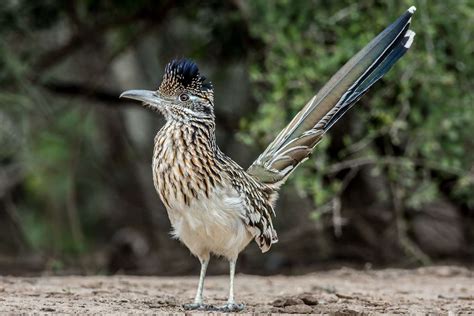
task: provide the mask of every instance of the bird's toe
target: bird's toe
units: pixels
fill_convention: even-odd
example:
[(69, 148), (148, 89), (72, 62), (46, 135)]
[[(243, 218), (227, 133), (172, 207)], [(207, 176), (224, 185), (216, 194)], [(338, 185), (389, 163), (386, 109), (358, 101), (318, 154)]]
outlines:
[(231, 303), (227, 303), (227, 304), (215, 308), (216, 311), (225, 312), (238, 312), (242, 311), (245, 307), (245, 305), (243, 304)]
[(214, 307), (211, 305), (209, 305), (201, 303), (192, 303), (188, 304), (184, 304), (183, 307), (186, 310), (201, 310), (205, 311), (208, 310), (212, 310)]

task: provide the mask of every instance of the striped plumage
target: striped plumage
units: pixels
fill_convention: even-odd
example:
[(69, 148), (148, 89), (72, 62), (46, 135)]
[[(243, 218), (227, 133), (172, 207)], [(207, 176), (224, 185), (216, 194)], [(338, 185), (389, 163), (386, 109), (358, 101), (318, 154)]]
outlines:
[[(206, 215), (206, 210), (196, 210), (196, 202), (203, 204), (208, 208), (214, 204), (212, 198), (217, 195), (216, 191), (228, 190), (227, 194), (229, 198), (234, 198), (235, 202), (229, 201), (228, 204), (234, 204), (243, 211), (238, 213), (237, 224), (242, 223), (242, 227), (246, 229), (248, 237), (239, 248), (237, 254), (217, 249), (190, 250), (196, 255), (208, 258), (209, 252), (235, 259), (240, 251), (253, 237), (263, 251), (267, 251), (273, 242), (277, 242), (277, 237), (271, 221), (271, 215), (273, 215), (272, 196), (277, 193), (266, 185), (258, 181), (248, 174), (236, 163), (220, 151), (215, 142), (215, 127), (213, 123), (207, 122), (174, 122), (170, 120), (165, 125), (158, 133), (155, 139), (155, 145), (153, 159), (153, 177), (155, 187), (167, 209), (174, 228), (176, 237), (180, 238), (183, 227), (176, 222), (181, 218), (176, 209), (191, 209), (191, 213), (187, 213), (182, 216), (190, 215), (196, 218)], [(210, 233), (198, 246), (202, 247), (212, 237)], [(195, 248), (190, 242), (182, 241), (190, 248)], [(201, 226), (210, 225), (204, 221)], [(233, 235), (226, 236), (233, 240)]]
[(143, 101), (145, 106), (164, 115), (167, 121), (163, 128), (156, 134), (153, 158), (153, 178), (155, 187), (168, 212), (175, 237), (181, 240), (201, 262), (201, 274), (198, 289), (194, 303), (185, 307), (193, 309), (207, 307), (202, 304), (202, 292), (205, 273), (211, 254), (226, 257), (230, 263), (230, 286), (229, 299), (223, 310), (240, 310), (243, 306), (235, 304), (233, 296), (233, 279), (237, 257), (253, 238), (264, 253), (279, 239), (272, 225), (273, 205), (277, 198), (277, 191), (295, 168), (307, 158), (326, 132), (376, 81), (380, 79), (409, 48), (414, 38), (414, 32), (408, 29), (415, 7), (411, 8), (381, 33), (339, 70), (320, 91), (306, 105), (246, 171), (221, 151), (216, 144), (213, 87), (200, 74), (196, 65), (188, 60), (174, 60), (167, 65), (161, 85), (157, 91), (135, 90), (126, 91), (120, 96)]

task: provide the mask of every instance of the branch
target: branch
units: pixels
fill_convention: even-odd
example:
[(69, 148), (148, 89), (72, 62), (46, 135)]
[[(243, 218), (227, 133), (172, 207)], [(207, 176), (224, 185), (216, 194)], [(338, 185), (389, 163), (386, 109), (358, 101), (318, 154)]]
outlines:
[(389, 186), (390, 190), (390, 194), (394, 211), (397, 234), (399, 243), (402, 248), (404, 252), (410, 255), (414, 258), (420, 263), (424, 265), (429, 265), (431, 262), (431, 258), (421, 250), (415, 242), (410, 239), (408, 232), (408, 224), (405, 218), (404, 214), (404, 210), (402, 201), (404, 197), (403, 198), (402, 192), (396, 183), (390, 181)]
[(146, 20), (156, 23), (161, 23), (165, 17), (171, 10), (173, 1), (169, 1), (158, 10), (150, 10), (147, 8), (141, 10), (132, 15), (121, 16), (112, 20), (99, 23), (98, 24), (87, 27), (82, 24), (80, 30), (70, 37), (68, 41), (61, 46), (46, 52), (40, 56), (34, 64), (31, 72), (33, 81), (37, 80), (45, 70), (59, 63), (76, 51), (83, 47), (87, 43), (99, 38), (105, 32), (113, 28), (131, 24), (134, 22)]
[[(88, 99), (95, 102), (100, 102), (105, 106), (117, 108), (127, 107), (131, 106), (132, 103), (118, 99), (121, 92), (116, 92), (108, 90), (100, 89), (96, 87), (85, 84), (67, 83), (69, 82), (50, 81), (52, 82), (40, 83), (41, 86), (51, 92), (60, 95), (69, 96)], [(235, 133), (239, 127), (239, 120), (230, 119), (216, 108), (215, 107), (216, 114), (216, 118), (219, 127), (230, 133)]]
[(93, 86), (89, 86), (86, 84), (80, 84), (64, 82), (54, 81), (43, 83), (42, 82), (41, 86), (50, 92), (60, 95), (84, 98), (92, 100), (92, 101), (101, 102), (108, 106), (114, 105), (115, 106), (127, 106), (131, 103), (124, 102), (120, 102), (119, 98), (120, 92), (114, 92), (97, 88)]

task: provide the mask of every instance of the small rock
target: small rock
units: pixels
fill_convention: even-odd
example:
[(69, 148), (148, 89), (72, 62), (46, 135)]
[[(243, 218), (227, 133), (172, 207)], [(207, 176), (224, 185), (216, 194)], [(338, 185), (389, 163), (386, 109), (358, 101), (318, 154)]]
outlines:
[(351, 309), (346, 308), (342, 308), (344, 309), (339, 310), (337, 314), (343, 316), (348, 315), (346, 316), (360, 315), (361, 313)]
[(302, 300), (306, 305), (312, 305), (310, 306), (316, 305), (320, 304), (319, 303), (316, 297), (313, 295), (309, 293), (304, 293), (298, 296), (298, 298)]
[(284, 307), (282, 311), (284, 313), (292, 313), (303, 314), (312, 313), (313, 309), (309, 306), (304, 304), (299, 304), (297, 305), (293, 305)]
[(283, 307), (284, 305), (285, 300), (280, 298), (278, 299), (276, 299), (272, 304), (272, 306), (277, 307)]
[(280, 298), (274, 301), (272, 304), (275, 307), (282, 307), (295, 305), (304, 304), (304, 303), (301, 299), (293, 297), (283, 297), (285, 298)]

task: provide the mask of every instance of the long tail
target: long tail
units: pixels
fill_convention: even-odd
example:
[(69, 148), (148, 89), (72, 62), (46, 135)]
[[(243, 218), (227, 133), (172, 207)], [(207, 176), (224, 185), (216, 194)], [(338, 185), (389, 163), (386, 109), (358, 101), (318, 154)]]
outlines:
[(389, 26), (353, 57), (338, 71), (279, 134), (276, 138), (247, 170), (251, 174), (262, 182), (278, 188), (298, 165), (307, 159), (312, 151), (332, 125), (358, 101), (364, 93), (388, 71), (406, 52), (412, 44), (415, 34), (409, 27), (411, 19), (416, 9), (413, 5), (393, 23)]

